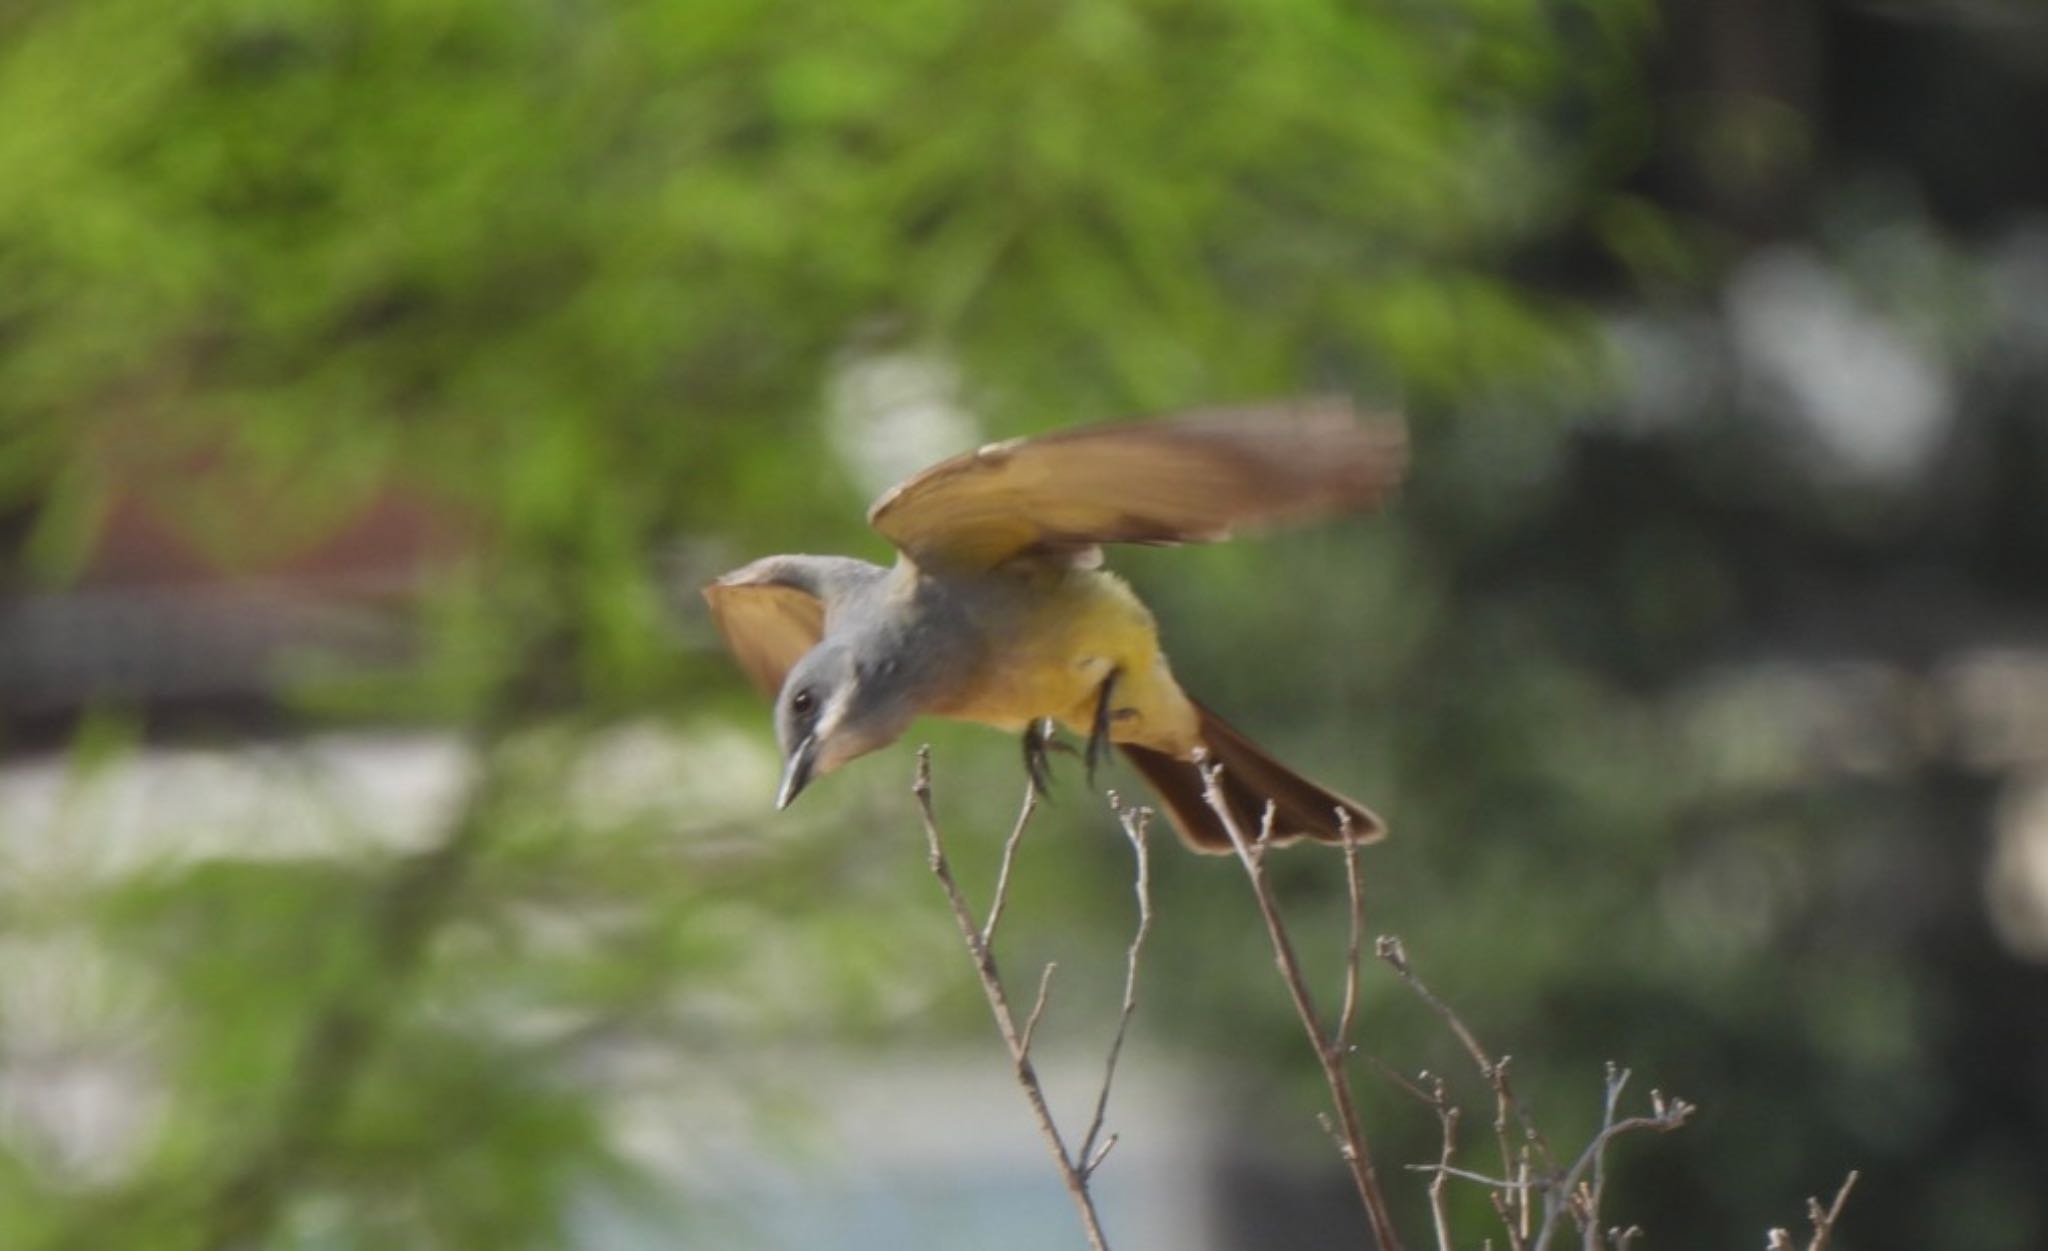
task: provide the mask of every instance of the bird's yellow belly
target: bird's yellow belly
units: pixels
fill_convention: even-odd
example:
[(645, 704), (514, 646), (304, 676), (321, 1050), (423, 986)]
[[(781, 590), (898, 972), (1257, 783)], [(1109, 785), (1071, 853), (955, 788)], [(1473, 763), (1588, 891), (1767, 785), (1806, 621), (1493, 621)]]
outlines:
[(1066, 570), (1040, 576), (1018, 602), (1029, 606), (1019, 612), (1013, 603), (989, 632), (990, 648), (974, 679), (938, 713), (1014, 731), (1048, 716), (1081, 735), (1092, 729), (1102, 683), (1116, 674), (1109, 734), (1114, 741), (1139, 743), (1184, 756), (1198, 743), (1196, 712), (1177, 684), (1160, 649), (1152, 616), (1121, 578), (1096, 570)]

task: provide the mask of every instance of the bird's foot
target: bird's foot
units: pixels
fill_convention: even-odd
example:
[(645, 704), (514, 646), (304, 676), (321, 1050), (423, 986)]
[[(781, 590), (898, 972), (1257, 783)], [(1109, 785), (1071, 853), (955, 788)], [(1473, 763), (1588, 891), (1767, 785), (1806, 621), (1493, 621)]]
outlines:
[(1053, 737), (1053, 724), (1050, 719), (1040, 718), (1029, 722), (1022, 736), (1023, 759), (1033, 793), (1038, 796), (1049, 796), (1051, 791), (1051, 779), (1048, 755), (1049, 749), (1071, 750)]
[(1096, 705), (1084, 756), (1087, 775), (1091, 788), (1094, 784), (1095, 775), (1098, 765), (1107, 758), (1110, 745), (1110, 728), (1113, 717), (1113, 697), (1120, 670), (1112, 670), (1103, 681), (1098, 691)]

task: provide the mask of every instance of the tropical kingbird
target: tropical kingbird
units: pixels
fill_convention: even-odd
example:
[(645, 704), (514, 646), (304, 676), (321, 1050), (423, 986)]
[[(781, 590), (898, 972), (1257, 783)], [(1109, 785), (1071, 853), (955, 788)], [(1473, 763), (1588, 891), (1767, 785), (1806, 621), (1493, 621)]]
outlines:
[(1257, 830), (1270, 802), (1274, 838), (1340, 841), (1345, 824), (1361, 842), (1384, 836), (1385, 826), (1369, 809), (1297, 775), (1186, 694), (1169, 671), (1153, 617), (1124, 580), (1101, 568), (1103, 543), (1162, 545), (1220, 540), (1234, 530), (1377, 506), (1396, 488), (1407, 464), (1405, 433), (1397, 421), (1364, 422), (1342, 401), (1319, 401), (1083, 428), (989, 445), (926, 469), (886, 492), (871, 507), (867, 521), (899, 550), (893, 568), (837, 556), (781, 555), (759, 559), (704, 588), (712, 613), (742, 668), (775, 703), (775, 728), (785, 764), (776, 806), (785, 807), (815, 778), (899, 738), (918, 714), (934, 714), (1023, 733), (1027, 770), (1041, 789), (1052, 722), (1086, 735), (1089, 772), (1113, 742), (1146, 780), (1186, 843), (1203, 852), (1230, 851), (1230, 834), (1205, 801), (1198, 756), (1221, 766), (1222, 794), (1244, 830)]

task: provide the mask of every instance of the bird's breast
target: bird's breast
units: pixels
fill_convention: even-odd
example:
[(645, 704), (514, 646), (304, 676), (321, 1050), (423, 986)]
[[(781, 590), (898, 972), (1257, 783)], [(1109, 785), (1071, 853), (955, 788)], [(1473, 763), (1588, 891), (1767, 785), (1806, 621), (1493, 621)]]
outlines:
[(1154, 618), (1127, 584), (1114, 575), (1096, 569), (1031, 569), (969, 595), (970, 615), (983, 639), (982, 659), (973, 676), (947, 705), (931, 711), (1015, 731), (1048, 716), (1083, 734), (1091, 726), (1101, 685), (1114, 673), (1118, 675), (1112, 738), (1175, 741), (1193, 734), (1193, 711), (1173, 680), (1160, 651)]

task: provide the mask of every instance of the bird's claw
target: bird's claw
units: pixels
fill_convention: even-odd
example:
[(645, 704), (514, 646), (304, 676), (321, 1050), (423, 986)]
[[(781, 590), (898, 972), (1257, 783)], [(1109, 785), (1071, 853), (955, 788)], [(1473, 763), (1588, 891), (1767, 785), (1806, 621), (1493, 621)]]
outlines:
[(1070, 747), (1053, 738), (1051, 722), (1047, 719), (1038, 719), (1029, 723), (1024, 732), (1022, 742), (1023, 759), (1033, 793), (1038, 796), (1049, 796), (1051, 792), (1051, 779), (1048, 755), (1048, 748), (1071, 751)]
[(1080, 757), (1084, 762), (1089, 783), (1093, 787), (1098, 766), (1107, 758), (1110, 746), (1109, 732), (1114, 715), (1112, 704), (1118, 674), (1113, 670), (1099, 688), (1089, 736), (1084, 748), (1078, 750), (1068, 743), (1056, 737), (1054, 723), (1050, 718), (1039, 718), (1027, 724), (1022, 737), (1023, 759), (1033, 792), (1039, 796), (1049, 796), (1051, 792), (1049, 754), (1054, 751)]
[(1110, 745), (1109, 731), (1113, 715), (1112, 701), (1120, 670), (1112, 670), (1099, 688), (1096, 705), (1084, 757), (1088, 780), (1092, 788), (1098, 765), (1107, 758)]

